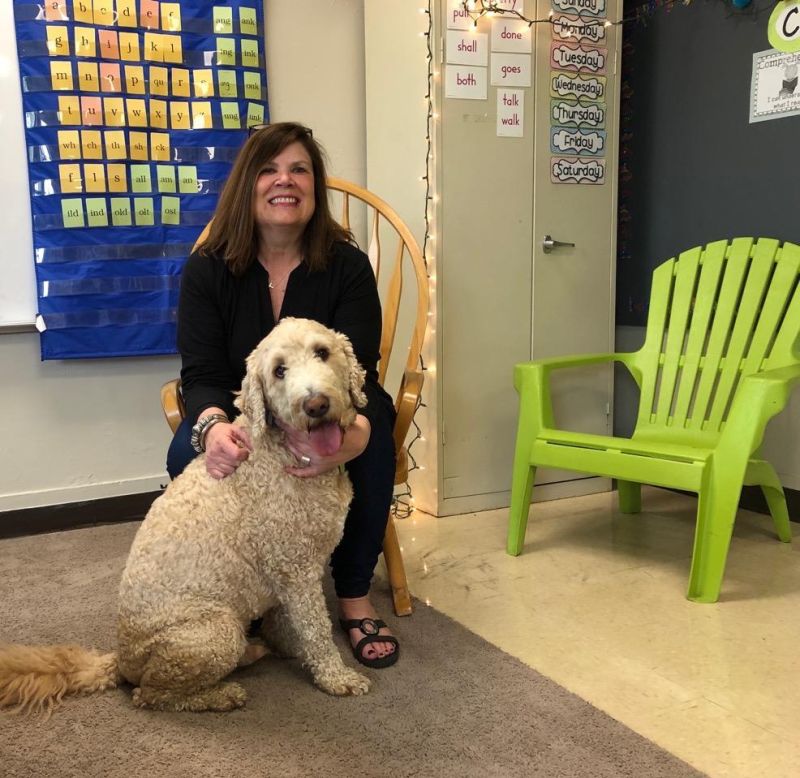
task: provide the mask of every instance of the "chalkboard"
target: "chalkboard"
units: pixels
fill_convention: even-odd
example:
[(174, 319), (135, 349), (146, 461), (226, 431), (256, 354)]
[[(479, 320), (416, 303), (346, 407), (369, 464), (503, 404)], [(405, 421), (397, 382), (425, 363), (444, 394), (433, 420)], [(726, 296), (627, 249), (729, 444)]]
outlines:
[(797, 161), (800, 144), (800, 117), (796, 116), (749, 124), (749, 106), (753, 53), (771, 48), (767, 38), (767, 22), (774, 3), (759, 2), (758, 6), (737, 14), (728, 3), (695, 2), (685, 7), (677, 3), (670, 12), (658, 8), (645, 25), (633, 23), (628, 27), (623, 52), (624, 77), (620, 191), (621, 209), (617, 289), (617, 324), (641, 325), (645, 324), (652, 268), (683, 250), (718, 239), (742, 236), (771, 237), (800, 243), (800, 183)]
[(2, 246), (0, 265), (0, 329), (4, 327), (33, 324), (36, 312), (35, 279), (27, 162), (13, 10), (12, 2), (1, 2), (0, 7), (0, 147), (2, 151), (2, 183), (3, 195), (0, 201), (0, 239)]

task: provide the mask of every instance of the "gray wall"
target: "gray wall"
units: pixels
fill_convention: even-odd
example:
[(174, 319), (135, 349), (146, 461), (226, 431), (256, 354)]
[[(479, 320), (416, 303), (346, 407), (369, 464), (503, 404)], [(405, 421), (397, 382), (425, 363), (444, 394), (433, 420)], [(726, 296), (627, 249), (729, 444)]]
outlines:
[(639, 326), (645, 324), (651, 272), (657, 264), (686, 249), (723, 238), (753, 235), (800, 242), (800, 227), (796, 151), (800, 130), (800, 115), (749, 124), (749, 106), (753, 53), (770, 49), (767, 39), (768, 8), (756, 18), (748, 11), (736, 15), (728, 3), (695, 3), (688, 6), (677, 5), (669, 12), (661, 9), (646, 23), (626, 26), (623, 66), (624, 84), (623, 127), (630, 135), (622, 144), (621, 200), (632, 219), (620, 225), (616, 324)]

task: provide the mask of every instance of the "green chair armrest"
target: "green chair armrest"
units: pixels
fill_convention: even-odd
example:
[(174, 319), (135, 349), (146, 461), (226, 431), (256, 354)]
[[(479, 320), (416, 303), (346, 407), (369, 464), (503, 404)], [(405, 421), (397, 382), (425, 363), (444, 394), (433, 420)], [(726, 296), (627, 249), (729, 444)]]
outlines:
[(748, 382), (771, 385), (785, 385), (790, 392), (796, 383), (800, 380), (800, 364), (777, 368), (753, 373), (745, 377), (744, 382)]
[(793, 389), (800, 379), (800, 364), (753, 373), (743, 378), (736, 392), (719, 444), (719, 448), (746, 449), (749, 456), (758, 449), (761, 444), (768, 421), (785, 407)]
[(554, 422), (549, 382), (550, 373), (556, 370), (605, 364), (611, 362), (620, 362), (626, 365), (639, 385), (641, 380), (641, 374), (635, 360), (635, 353), (605, 353), (592, 355), (578, 355), (536, 360), (515, 365), (514, 370), (514, 385), (521, 398), (521, 404), (526, 406), (526, 423), (532, 424), (535, 429), (554, 427)]
[(544, 376), (555, 370), (583, 367), (611, 362), (620, 362), (626, 365), (639, 384), (640, 378), (640, 373), (635, 362), (636, 353), (605, 353), (590, 355), (576, 355), (564, 357), (549, 358), (520, 363), (514, 367), (514, 385), (519, 392), (529, 378), (525, 378), (535, 373)]

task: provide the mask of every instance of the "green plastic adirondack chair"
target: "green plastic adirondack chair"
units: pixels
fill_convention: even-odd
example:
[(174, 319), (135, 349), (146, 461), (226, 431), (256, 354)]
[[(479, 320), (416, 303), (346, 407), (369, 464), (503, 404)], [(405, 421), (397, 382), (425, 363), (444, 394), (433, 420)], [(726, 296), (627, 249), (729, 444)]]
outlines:
[[(640, 487), (642, 483), (697, 492), (699, 499), (688, 599), (699, 602), (715, 602), (718, 598), (742, 485), (761, 486), (781, 541), (790, 542), (791, 534), (783, 489), (773, 467), (758, 456), (767, 421), (786, 405), (793, 385), (800, 379), (800, 362), (796, 346), (800, 328), (800, 246), (769, 239), (738, 238), (692, 249), (660, 265), (654, 272), (645, 344), (638, 352), (547, 359), (515, 365), (514, 383), (520, 397), (507, 552), (516, 556), (522, 551), (536, 467), (555, 467), (618, 479), (620, 511), (637, 514), (641, 506)], [(625, 364), (641, 389), (640, 405), (635, 431), (630, 439), (566, 431), (555, 428), (548, 380), (552, 371), (613, 361)]]

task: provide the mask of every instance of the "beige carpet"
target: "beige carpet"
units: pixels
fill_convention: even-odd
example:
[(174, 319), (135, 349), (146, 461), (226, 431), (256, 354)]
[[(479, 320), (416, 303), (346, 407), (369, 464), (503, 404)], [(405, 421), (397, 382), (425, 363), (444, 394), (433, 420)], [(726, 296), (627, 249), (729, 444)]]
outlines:
[[(429, 776), (664, 777), (700, 775), (682, 762), (433, 609), (418, 603), (413, 618), (390, 620), (402, 644), (403, 657), (395, 668), (368, 672), (374, 680), (373, 692), (362, 698), (334, 699), (315, 689), (296, 662), (268, 658), (236, 674), (251, 697), (245, 709), (227, 714), (172, 714), (140, 711), (131, 706), (127, 687), (90, 697), (71, 698), (45, 723), (6, 717), (0, 719), (0, 776), (26, 778), (74, 776), (269, 776)], [(76, 642), (106, 650), (112, 649), (117, 583), (136, 524), (124, 524), (0, 541), (0, 640), (18, 642)], [(387, 596), (381, 592), (376, 597), (383, 614), (391, 614)]]

